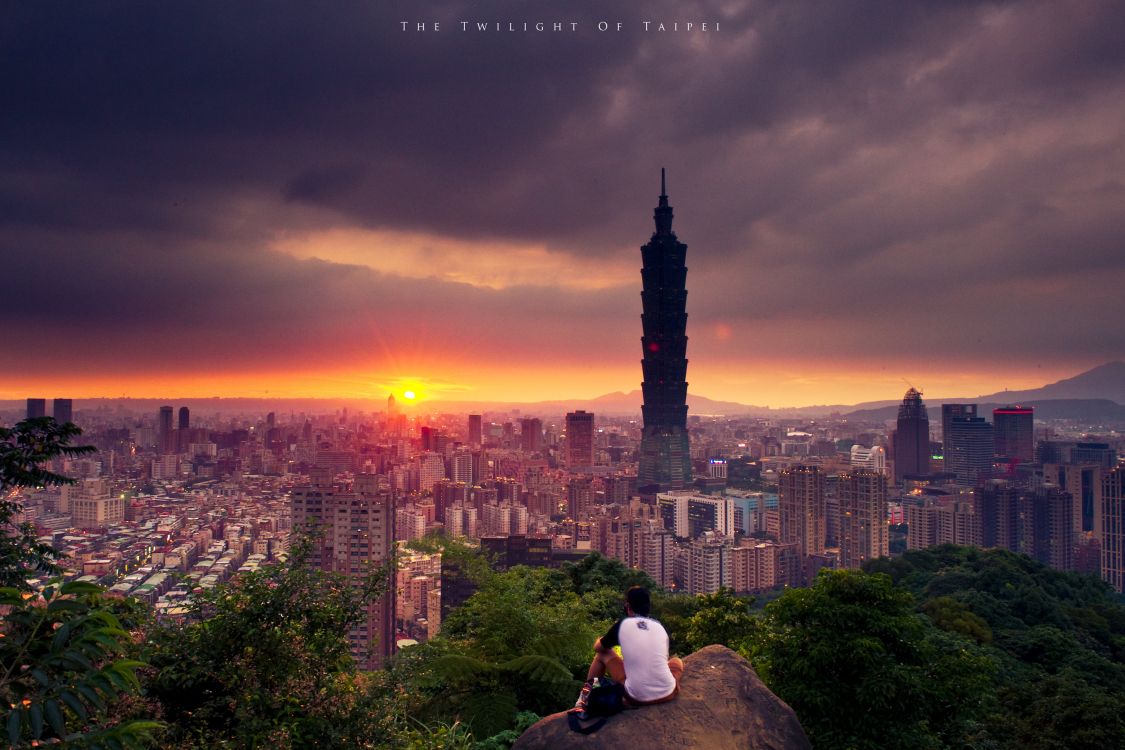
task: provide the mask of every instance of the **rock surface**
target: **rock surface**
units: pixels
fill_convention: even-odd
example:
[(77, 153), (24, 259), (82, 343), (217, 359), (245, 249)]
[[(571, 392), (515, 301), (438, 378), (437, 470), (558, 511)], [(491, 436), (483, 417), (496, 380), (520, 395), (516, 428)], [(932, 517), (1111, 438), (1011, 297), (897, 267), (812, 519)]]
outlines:
[(526, 731), (513, 746), (513, 750), (556, 750), (570, 748), (617, 750), (637, 747), (716, 750), (752, 748), (774, 750), (804, 750), (812, 748), (792, 709), (766, 688), (747, 661), (726, 647), (714, 644), (685, 658), (685, 672), (681, 680), (681, 695), (672, 702), (625, 711), (610, 718), (601, 729), (591, 735), (582, 735), (569, 729), (565, 712), (545, 717)]

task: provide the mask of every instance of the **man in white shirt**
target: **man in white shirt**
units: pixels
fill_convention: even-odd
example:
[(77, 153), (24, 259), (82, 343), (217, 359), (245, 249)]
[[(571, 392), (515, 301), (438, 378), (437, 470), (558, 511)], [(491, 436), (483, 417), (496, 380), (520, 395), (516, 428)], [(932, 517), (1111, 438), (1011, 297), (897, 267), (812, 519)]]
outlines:
[[(594, 645), (596, 654), (589, 669), (587, 679), (575, 708), (582, 710), (594, 679), (605, 675), (624, 686), (627, 702), (631, 705), (645, 705), (665, 702), (676, 698), (684, 668), (683, 661), (677, 657), (669, 658), (669, 638), (663, 626), (649, 615), (651, 604), (650, 594), (646, 588), (635, 585), (626, 594), (625, 617), (617, 621)], [(620, 645), (621, 657), (616, 654), (614, 647)]]

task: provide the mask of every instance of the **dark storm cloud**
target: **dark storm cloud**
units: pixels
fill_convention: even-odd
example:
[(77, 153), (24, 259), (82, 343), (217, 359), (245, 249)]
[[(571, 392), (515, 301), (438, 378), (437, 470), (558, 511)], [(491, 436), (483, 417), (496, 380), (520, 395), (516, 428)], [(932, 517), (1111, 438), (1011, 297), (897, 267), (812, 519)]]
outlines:
[[(89, 352), (126, 350), (138, 357), (167, 330), (218, 361), (233, 349), (248, 358), (322, 342), (351, 353), (358, 333), (381, 329), (387, 346), (406, 343), (411, 326), (447, 346), (494, 342), (493, 328), (529, 343), (556, 332), (577, 349), (584, 339), (632, 361), (637, 307), (634, 288), (617, 295), (519, 288), (498, 291), (390, 277), (361, 268), (281, 257), (266, 249), (279, 232), (347, 226), (543, 244), (565, 258), (621, 257), (647, 239), (659, 165), (668, 166), (677, 229), (689, 246), (693, 356), (755, 357), (759, 348), (811, 353), (897, 355), (915, 349), (918, 330), (949, 359), (997, 352), (1016, 358), (1040, 351), (1088, 361), (1125, 349), (1119, 296), (1107, 292), (1125, 276), (1125, 5), (1115, 2), (551, 2), (204, 3), (26, 3), (7, 6), (0, 32), (0, 239), (0, 316)], [(580, 32), (461, 32), (459, 22), (579, 21)], [(719, 34), (642, 32), (642, 21), (722, 21)], [(755, 334), (712, 343), (708, 325), (732, 322)], [(402, 32), (398, 21), (443, 22), (442, 33)], [(58, 297), (45, 306), (32, 280), (47, 280)], [(627, 24), (622, 33), (593, 30), (600, 18)]]

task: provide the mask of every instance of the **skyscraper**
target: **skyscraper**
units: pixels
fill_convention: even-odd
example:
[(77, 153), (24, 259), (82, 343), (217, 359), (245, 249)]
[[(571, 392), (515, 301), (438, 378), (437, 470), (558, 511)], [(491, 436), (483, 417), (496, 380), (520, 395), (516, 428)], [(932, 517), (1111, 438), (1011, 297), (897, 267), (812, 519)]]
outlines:
[(73, 422), (73, 404), (72, 399), (62, 398), (55, 398), (53, 401), (53, 418), (60, 424), (64, 424)]
[[(993, 454), (993, 427), (983, 417), (967, 416), (953, 416), (949, 421), (943, 436), (945, 471), (955, 475), (957, 483), (970, 486), (975, 485), (980, 479), (988, 477), (991, 471)], [(951, 405), (947, 404), (943, 406), (943, 422), (945, 422), (945, 407)]]
[(478, 414), (468, 414), (468, 443), (473, 446), (481, 446), (483, 435), (482, 426), (482, 415)]
[(594, 465), (594, 414), (580, 410), (566, 415), (567, 454), (570, 469), (588, 468)]
[(26, 418), (30, 419), (46, 417), (46, 400), (42, 398), (28, 398), (26, 404)]
[(175, 449), (173, 433), (173, 406), (161, 406), (159, 410), (158, 421), (157, 426), (159, 451), (163, 454), (172, 453)]
[(993, 409), (993, 422), (996, 456), (1009, 462), (1027, 463), (1034, 460), (1034, 412), (1032, 407), (1012, 406)]
[(894, 477), (896, 484), (901, 484), (905, 476), (926, 475), (930, 473), (929, 468), (930, 452), (928, 415), (922, 399), (922, 393), (911, 387), (906, 393), (902, 404), (899, 408), (896, 428), (893, 439), (894, 457)]
[(977, 404), (945, 403), (942, 407), (942, 430), (943, 456), (945, 464), (945, 470), (949, 472), (953, 471), (950, 467), (949, 458), (951, 451), (950, 441), (952, 421), (954, 417), (977, 417)]
[[(178, 411), (178, 420), (177, 429), (181, 431), (186, 431), (190, 429), (190, 409), (186, 406), (182, 406)], [(267, 425), (271, 427), (273, 426), (269, 424), (269, 418), (267, 418)], [(273, 417), (273, 413), (270, 413), (269, 417)]]
[(686, 247), (672, 231), (673, 211), (667, 200), (663, 168), (661, 193), (654, 217), (656, 230), (647, 244), (642, 247), (642, 316), (643, 428), (637, 486), (644, 491), (679, 489), (690, 484), (692, 477), (689, 437), (687, 430), (686, 333)]
[(524, 418), (520, 420), (521, 426), (521, 450), (528, 453), (534, 453), (540, 451), (542, 446), (542, 421), (538, 418)]

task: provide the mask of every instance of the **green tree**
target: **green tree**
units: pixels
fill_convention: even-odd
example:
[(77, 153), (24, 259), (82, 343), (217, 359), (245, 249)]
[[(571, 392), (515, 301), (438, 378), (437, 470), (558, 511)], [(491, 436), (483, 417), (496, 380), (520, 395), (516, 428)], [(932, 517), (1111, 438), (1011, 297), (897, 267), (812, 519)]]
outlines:
[(72, 445), (71, 441), (81, 434), (81, 430), (71, 423), (59, 424), (51, 417), (24, 420), (9, 428), (0, 426), (0, 587), (13, 587), (29, 592), (28, 577), (38, 574), (57, 574), (59, 554), (53, 547), (38, 542), (33, 524), (27, 523), (17, 525), (12, 522), (22, 506), (13, 498), (16, 489), (73, 484), (75, 480), (44, 468), (44, 464), (56, 458), (82, 455), (95, 451), (93, 446)]
[(684, 635), (686, 652), (690, 653), (708, 645), (721, 644), (748, 656), (750, 649), (750, 643), (759, 620), (750, 610), (755, 598), (738, 596), (729, 588), (722, 588), (717, 593), (695, 596), (696, 610), (688, 620)]
[(418, 717), (423, 721), (449, 724), (460, 719), (478, 737), (489, 737), (513, 726), (520, 710), (540, 714), (558, 710), (572, 700), (593, 654), (592, 643), (599, 633), (568, 577), (556, 571), (518, 566), (506, 572), (490, 575), (470, 598), (443, 622), (441, 638), (404, 651), (396, 660), (395, 670), (407, 690), (420, 698)]
[(151, 669), (145, 680), (147, 692), (169, 724), (166, 747), (200, 747), (373, 747), (393, 736), (393, 690), (377, 676), (357, 675), (349, 650), (348, 631), (358, 622), (363, 604), (384, 592), (386, 569), (373, 572), (362, 588), (353, 587), (346, 577), (309, 566), (307, 545), (298, 545), (288, 561), (240, 575), (235, 581), (197, 594), (190, 620), (153, 624), (146, 645)]
[(126, 656), (133, 643), (114, 610), (127, 610), (104, 598), (102, 588), (91, 584), (55, 580), (38, 592), (32, 592), (29, 578), (35, 574), (58, 573), (58, 551), (37, 541), (31, 524), (11, 524), (21, 505), (13, 498), (15, 489), (67, 484), (74, 481), (42, 466), (56, 457), (82, 455), (95, 449), (69, 444), (81, 431), (71, 423), (60, 425), (50, 418), (24, 420), (11, 428), (0, 428), (0, 586), (0, 605), (5, 611), (0, 643), (0, 698), (6, 708), (5, 726), (10, 746), (18, 748), (61, 743), (68, 747), (110, 748), (141, 747), (148, 743), (159, 724), (149, 720), (120, 721), (115, 714), (123, 698), (138, 691), (136, 671), (143, 664)]
[(752, 662), (769, 687), (793, 707), (814, 744), (817, 748), (933, 748), (966, 744), (986, 700), (992, 661), (965, 639), (942, 633), (915, 610), (915, 599), (907, 592), (895, 587), (888, 576), (851, 571), (822, 571), (811, 588), (790, 590), (768, 606), (750, 644)]

